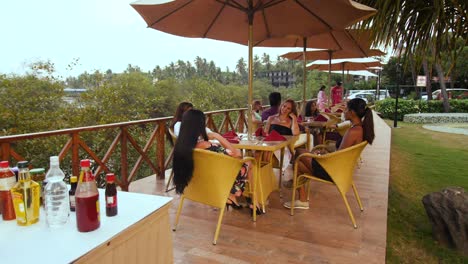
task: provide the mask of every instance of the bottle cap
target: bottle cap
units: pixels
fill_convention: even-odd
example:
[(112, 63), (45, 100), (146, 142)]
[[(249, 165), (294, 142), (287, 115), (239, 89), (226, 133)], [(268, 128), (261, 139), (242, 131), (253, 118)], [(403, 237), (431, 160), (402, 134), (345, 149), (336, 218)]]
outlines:
[(110, 173), (106, 174), (106, 181), (109, 182), (113, 182), (115, 181), (115, 177), (114, 173)]
[(71, 176), (70, 179), (70, 183), (76, 183), (77, 181), (77, 176)]
[(18, 170), (19, 169), (24, 168), (28, 168), (29, 162), (27, 161), (21, 161), (17, 163)]
[(45, 173), (45, 169), (43, 168), (34, 168), (36, 169), (31, 169), (30, 172), (30, 174), (41, 174)]
[(9, 162), (7, 161), (0, 161), (0, 168), (8, 168), (9, 166)]
[(88, 159), (84, 159), (80, 161), (80, 166), (83, 167), (90, 167), (90, 160)]
[(51, 165), (55, 165), (59, 164), (59, 157), (57, 156), (51, 156), (50, 159), (50, 163)]

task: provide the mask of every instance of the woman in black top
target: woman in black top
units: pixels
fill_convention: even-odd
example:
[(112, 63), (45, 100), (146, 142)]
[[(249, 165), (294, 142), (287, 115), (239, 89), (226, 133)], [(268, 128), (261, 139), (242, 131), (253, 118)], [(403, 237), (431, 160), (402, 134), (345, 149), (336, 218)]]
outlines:
[(300, 132), (297, 119), (297, 114), (296, 103), (292, 99), (288, 99), (281, 105), (279, 113), (268, 118), (267, 123), (265, 127), (265, 133), (269, 134), (273, 130), (277, 131), (280, 135), (298, 135)]

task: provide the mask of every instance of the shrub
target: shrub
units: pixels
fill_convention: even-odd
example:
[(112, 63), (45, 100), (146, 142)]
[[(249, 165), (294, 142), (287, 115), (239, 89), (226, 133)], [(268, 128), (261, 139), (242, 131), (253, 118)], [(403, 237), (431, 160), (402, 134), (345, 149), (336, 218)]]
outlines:
[[(403, 116), (407, 114), (418, 113), (419, 111), (418, 101), (411, 100), (407, 100), (399, 99), (398, 104), (398, 110), (397, 119), (399, 120), (403, 120)], [(393, 119), (394, 115), (395, 107), (395, 99), (391, 98), (386, 99), (378, 101), (375, 103), (375, 107), (376, 111), (380, 112), (383, 116), (385, 118)]]
[[(411, 100), (399, 99), (398, 104), (398, 120), (402, 120), (404, 115), (408, 114), (417, 113), (443, 113), (443, 100), (433, 100), (427, 101)], [(395, 99), (391, 98), (387, 98), (387, 99), (375, 102), (375, 107), (376, 111), (380, 112), (385, 118), (393, 119), (394, 115), (395, 105)], [(450, 100), (450, 112), (455, 113), (468, 113), (468, 100), (457, 100), (453, 99), (455, 100)]]
[(429, 100), (431, 101), (427, 101), (421, 102), (428, 106), (425, 112), (423, 113), (442, 113), (444, 112), (443, 107), (443, 101), (439, 100)]
[(468, 113), (468, 99), (463, 99), (465, 100), (450, 100), (450, 102), (451, 112), (462, 113)]

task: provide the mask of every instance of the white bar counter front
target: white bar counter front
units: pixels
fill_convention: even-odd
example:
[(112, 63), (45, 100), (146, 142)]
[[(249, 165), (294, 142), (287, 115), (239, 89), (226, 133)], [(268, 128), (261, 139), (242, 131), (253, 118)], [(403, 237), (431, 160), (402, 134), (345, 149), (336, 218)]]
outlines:
[(138, 193), (118, 192), (118, 215), (111, 217), (106, 217), (104, 190), (100, 189), (99, 192), (101, 225), (97, 230), (85, 233), (79, 232), (76, 226), (76, 215), (72, 211), (66, 225), (59, 228), (50, 228), (46, 225), (45, 212), (41, 209), (39, 222), (30, 226), (17, 226), (16, 220), (6, 221), (0, 220), (0, 252), (3, 263), (68, 263), (72, 262), (79, 263), (173, 263), (173, 253), (172, 234), (169, 222), (169, 210), (172, 198)]

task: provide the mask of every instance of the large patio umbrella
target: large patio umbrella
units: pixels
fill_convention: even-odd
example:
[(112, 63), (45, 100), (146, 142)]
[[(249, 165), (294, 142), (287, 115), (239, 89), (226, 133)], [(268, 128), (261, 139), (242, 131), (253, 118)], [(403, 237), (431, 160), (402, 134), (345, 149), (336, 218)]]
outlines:
[(330, 63), (330, 61), (329, 60), (328, 64), (312, 64), (307, 67), (308, 70), (312, 70), (327, 71), (329, 72), (329, 79), (330, 77), (330, 72), (333, 71), (341, 71), (343, 82), (345, 79), (344, 74), (345, 70), (347, 71), (347, 75), (349, 75), (349, 71), (355, 71), (366, 70), (369, 68), (382, 66), (382, 64), (378, 61), (361, 62), (347, 61), (343, 61), (335, 63)]
[(382, 65), (379, 61), (361, 62), (346, 61), (342, 61), (340, 62), (329, 64), (312, 64), (307, 67), (308, 70), (331, 71), (341, 71), (342, 73), (342, 78), (344, 81), (344, 72), (347, 71), (353, 71), (366, 70), (371, 67), (375, 67), (382, 66)]
[[(293, 52), (294, 60), (303, 60), (303, 101), (305, 101), (306, 77), (306, 61), (308, 61), (306, 48), (325, 49), (327, 51), (318, 51), (318, 53), (323, 53), (330, 62), (332, 58), (339, 58), (333, 54), (337, 51), (340, 51), (342, 58), (351, 58), (375, 56), (385, 54), (379, 51), (369, 50), (371, 43), (371, 34), (370, 30), (364, 30), (346, 29), (344, 30), (335, 30), (307, 37), (301, 37), (289, 36), (282, 38), (273, 38), (260, 41), (255, 43), (255, 46), (274, 47), (303, 47), (303, 52)], [(330, 84), (330, 72), (328, 83)], [(312, 53), (316, 51), (308, 51)]]
[[(279, 56), (291, 60), (302, 60), (306, 65), (306, 61), (319, 60), (329, 60), (328, 78), (328, 82), (329, 88), (331, 85), (331, 63), (332, 59), (358, 58), (364, 57), (379, 56), (385, 55), (385, 53), (377, 49), (370, 49), (362, 47), (363, 50), (358, 49), (351, 46), (349, 48), (342, 45), (345, 49), (339, 50), (328, 49), (326, 50), (318, 50), (298, 52), (290, 52)], [(306, 66), (304, 66), (304, 75), (306, 71)], [(304, 98), (305, 96), (305, 90), (304, 92)]]
[[(364, 62), (342, 61), (343, 62), (333, 63), (331, 65), (331, 70), (334, 71), (341, 71), (348, 70), (346, 71), (357, 70), (365, 70), (371, 67), (375, 67), (382, 66), (382, 64), (378, 61)], [(328, 70), (329, 65), (325, 64), (312, 64), (308, 66), (307, 67), (308, 70)]]
[[(248, 104), (252, 102), (252, 69), (253, 59), (252, 50), (254, 43), (270, 38), (283, 37), (288, 35), (307, 36), (327, 32), (331, 30), (340, 30), (374, 14), (376, 10), (364, 5), (348, 0), (309, 1), (305, 0), (286, 1), (282, 0), (176, 0), (172, 1), (150, 0), (141, 0), (130, 4), (139, 13), (150, 27), (171, 34), (187, 37), (208, 38), (233, 42), (248, 46), (249, 87), (248, 96)], [(251, 135), (252, 124), (249, 117), (249, 135)]]
[(324, 49), (328, 49), (333, 51), (345, 49), (360, 57), (365, 57), (370, 56), (365, 52), (369, 49), (371, 42), (371, 34), (370, 30), (361, 30), (348, 29), (344, 30), (335, 30), (307, 37), (295, 36), (288, 36), (281, 38), (273, 38), (267, 39), (254, 43), (255, 46), (272, 47), (303, 47), (303, 52), (297, 52), (298, 56), (298, 60), (303, 60), (303, 103), (306, 99), (306, 62), (306, 48)]
[[(348, 71), (347, 73), (351, 75), (356, 75), (370, 77), (378, 77), (378, 74), (373, 73), (367, 70), (358, 70), (354, 71)], [(332, 71), (332, 73), (338, 73), (336, 74), (343, 73), (340, 71)]]
[[(312, 50), (306, 51), (305, 56), (306, 61), (325, 60), (329, 60), (331, 54), (332, 59), (339, 59), (360, 58), (378, 56), (382, 56), (386, 54), (382, 51), (378, 49), (370, 49), (364, 52), (368, 56), (362, 56), (362, 53), (357, 53), (353, 51), (349, 50), (326, 50), (320, 49), (322, 50)], [(303, 60), (303, 52), (291, 52), (280, 55), (280, 57), (291, 60)]]

